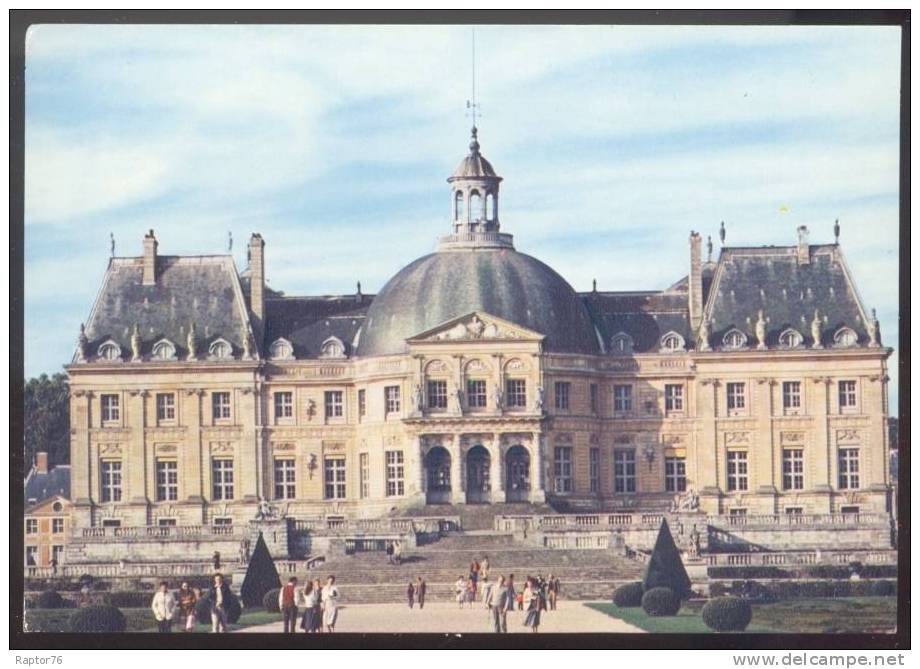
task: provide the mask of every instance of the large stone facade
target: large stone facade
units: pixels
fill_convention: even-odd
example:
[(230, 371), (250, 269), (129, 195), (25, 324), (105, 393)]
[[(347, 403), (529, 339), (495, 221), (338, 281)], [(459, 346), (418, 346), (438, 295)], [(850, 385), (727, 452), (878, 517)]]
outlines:
[(239, 275), (230, 257), (161, 257), (151, 230), (141, 258), (113, 258), (69, 371), (71, 388), (73, 522), (77, 530), (107, 526), (247, 526), (267, 500), (275, 516), (367, 518), (426, 504), (546, 502), (568, 509), (667, 509), (675, 498), (707, 514), (890, 512), (887, 449), (886, 347), (881, 347), (877, 324), (859, 302), (838, 245), (723, 249), (718, 261), (701, 260), (699, 235), (691, 234), (689, 275), (665, 291), (576, 293), (547, 266), (514, 251), (510, 235), (498, 231), (498, 178), (473, 139), (471, 153), (451, 179), (452, 231), (436, 254), (414, 262), (377, 295), (285, 298), (264, 285), (264, 241), (254, 234), (248, 270)]

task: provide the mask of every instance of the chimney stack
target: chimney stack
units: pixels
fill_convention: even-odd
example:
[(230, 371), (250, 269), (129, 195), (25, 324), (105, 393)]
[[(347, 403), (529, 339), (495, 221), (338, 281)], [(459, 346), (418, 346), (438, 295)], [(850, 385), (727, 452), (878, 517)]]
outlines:
[(157, 241), (151, 228), (149, 232), (144, 238), (143, 273), (142, 285), (147, 286), (151, 286), (156, 285), (156, 271)]
[(35, 468), (37, 473), (47, 474), (49, 470), (49, 461), (47, 452), (42, 451), (35, 453)]
[(264, 315), (264, 283), (265, 279), (264, 266), (264, 242), (260, 234), (254, 232), (249, 240), (250, 278), (250, 309), (256, 322), (257, 332), (261, 332)]
[(808, 227), (803, 225), (797, 228), (798, 235), (797, 258), (798, 264), (809, 264), (810, 260), (810, 252), (808, 240)]
[(699, 327), (702, 321), (703, 306), (702, 283), (701, 250), (701, 235), (692, 230), (689, 238), (690, 250), (689, 295), (689, 311), (691, 328), (696, 331)]

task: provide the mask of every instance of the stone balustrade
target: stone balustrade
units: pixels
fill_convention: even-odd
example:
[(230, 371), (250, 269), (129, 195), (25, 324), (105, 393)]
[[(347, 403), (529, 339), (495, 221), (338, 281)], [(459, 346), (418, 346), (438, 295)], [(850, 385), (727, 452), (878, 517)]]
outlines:
[(76, 536), (86, 542), (102, 542), (113, 539), (126, 540), (141, 540), (145, 541), (151, 539), (168, 540), (172, 539), (181, 540), (216, 537), (231, 539), (235, 537), (242, 539), (248, 536), (249, 531), (248, 527), (228, 525), (179, 525), (175, 526), (135, 526), (113, 527), (96, 527), (82, 528)]
[(456, 516), (443, 517), (437, 516), (415, 517), (364, 519), (324, 518), (325, 517), (294, 519), (293, 524), (294, 532), (307, 532), (317, 534), (333, 534), (337, 535), (358, 534), (405, 534), (414, 532), (435, 533), (460, 530), (460, 519)]
[(891, 523), (888, 515), (877, 513), (862, 513), (856, 514), (833, 513), (831, 514), (773, 514), (713, 515), (707, 516), (707, 524), (718, 527), (723, 526), (735, 527), (742, 526), (833, 526), (887, 524)]
[(873, 551), (797, 551), (775, 552), (741, 553), (719, 553), (709, 554), (704, 557), (708, 566), (784, 566), (807, 565), (847, 565), (853, 562), (858, 562), (864, 564), (889, 565), (897, 563), (897, 551)]

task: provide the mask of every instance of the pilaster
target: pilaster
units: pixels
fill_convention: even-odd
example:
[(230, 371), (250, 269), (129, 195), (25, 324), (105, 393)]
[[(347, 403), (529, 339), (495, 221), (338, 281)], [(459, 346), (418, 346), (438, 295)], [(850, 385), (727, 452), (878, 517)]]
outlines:
[(124, 497), (132, 504), (139, 504), (146, 505), (151, 497), (147, 486), (148, 474), (148, 455), (146, 447), (146, 399), (149, 394), (146, 390), (132, 390), (127, 393), (128, 399), (126, 409), (125, 423), (129, 430), (127, 457), (122, 467), (127, 467), (127, 488), (124, 492)]
[(192, 503), (204, 503), (203, 493), (206, 464), (204, 463), (202, 437), (202, 397), (204, 392), (201, 388), (185, 390), (184, 399), (185, 409), (179, 414), (187, 424), (186, 441), (181, 455), (183, 462), (183, 470), (181, 474), (184, 478), (184, 486), (186, 494), (186, 501)]
[(91, 407), (93, 395), (91, 391), (76, 390), (71, 401), (71, 493), (75, 506), (89, 506), (93, 497), (91, 484), (93, 467), (90, 456), (89, 440), (91, 427)]

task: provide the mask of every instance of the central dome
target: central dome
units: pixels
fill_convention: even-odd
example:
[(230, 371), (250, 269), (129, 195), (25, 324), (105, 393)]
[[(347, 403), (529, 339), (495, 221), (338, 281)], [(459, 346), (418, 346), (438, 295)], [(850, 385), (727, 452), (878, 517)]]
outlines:
[(545, 335), (544, 348), (549, 351), (594, 354), (599, 352), (597, 336), (584, 304), (569, 284), (549, 266), (530, 256), (508, 249), (473, 249), (458, 251), (445, 251), (423, 256), (401, 270), (383, 287), (369, 308), (357, 347), (357, 355), (365, 357), (406, 353), (406, 339), (473, 311), (485, 312)]

